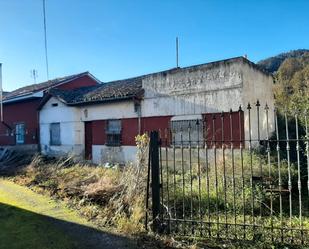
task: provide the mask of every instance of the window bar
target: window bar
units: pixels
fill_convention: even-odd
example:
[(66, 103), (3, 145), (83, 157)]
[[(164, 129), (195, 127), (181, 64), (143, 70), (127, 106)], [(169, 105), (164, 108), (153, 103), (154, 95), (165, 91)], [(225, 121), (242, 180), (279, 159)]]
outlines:
[[(298, 115), (299, 114), (295, 113), (295, 117), (296, 135), (296, 143), (297, 161), (298, 180), (298, 185), (299, 203), (299, 219), (300, 227), (302, 235), (303, 235), (303, 230), (302, 213), (302, 198), (301, 179), (301, 175), (300, 156), (300, 151), (299, 136), (298, 119)], [(303, 242), (303, 236), (301, 238), (302, 244)]]
[[(290, 153), (289, 133), (289, 129), (288, 122), (287, 113), (286, 110), (284, 115), (285, 117), (286, 135), (286, 147), (287, 155), (288, 173), (288, 181), (289, 199), (289, 207), (290, 225), (290, 231), (292, 231), (292, 186), (291, 173)], [(293, 236), (292, 237), (292, 242), (293, 240)], [(292, 236), (293, 234), (293, 232), (292, 232)]]
[(251, 109), (252, 109), (250, 104), (249, 102), (247, 106), (248, 114), (248, 120), (249, 138), (249, 146), (250, 162), (250, 179), (251, 195), (251, 199), (252, 215), (253, 233), (255, 232), (255, 216), (254, 208), (255, 210), (254, 201), (255, 201), (254, 194), (255, 194), (253, 182), (253, 160), (252, 141), (252, 136), (251, 117)]
[(243, 238), (246, 239), (246, 211), (245, 204), (246, 206), (245, 193), (245, 183), (244, 172), (243, 153), (243, 140), (242, 135), (243, 137), (242, 130), (242, 109), (240, 105), (239, 107), (239, 131), (240, 155), (241, 170), (242, 186), (242, 192), (243, 210)]
[(208, 136), (207, 121), (207, 117), (205, 117), (205, 155), (206, 173), (206, 183), (207, 199), (207, 203), (208, 221), (208, 232), (210, 237), (211, 235), (211, 228), (210, 203), (210, 185), (209, 180), (210, 182), (209, 173), (209, 169), (208, 152), (208, 143), (207, 145), (208, 140)]
[(167, 201), (166, 205), (167, 203), (168, 219), (168, 233), (170, 233), (171, 229), (171, 224), (170, 220), (171, 216), (170, 207), (170, 201), (169, 184), (169, 174), (168, 157), (168, 129), (165, 129), (165, 149), (166, 167), (166, 178), (167, 178), (166, 183)]
[(233, 205), (234, 223), (234, 230), (235, 240), (237, 237), (237, 233), (236, 228), (237, 230), (236, 222), (237, 224), (236, 208), (236, 195), (235, 176), (235, 167), (234, 156), (233, 131), (233, 119), (232, 115), (233, 115), (232, 109), (231, 108), (229, 113), (230, 131), (230, 148), (231, 154), (232, 172), (232, 178), (233, 196)]
[(272, 179), (271, 160), (270, 151), (269, 132), (269, 108), (267, 104), (266, 104), (265, 108), (266, 120), (266, 131), (267, 149), (267, 156), (268, 160), (269, 176), (270, 193), (270, 210), (271, 228), (271, 238), (272, 242), (274, 241), (273, 232), (274, 232), (273, 225), (273, 192)]
[[(256, 103), (257, 117), (257, 137), (259, 145), (260, 145), (261, 138), (260, 137), (260, 107), (261, 105), (258, 99)], [(260, 177), (261, 182), (262, 184), (263, 176), (263, 171), (261, 159), (261, 156), (257, 156), (259, 157), (259, 161)], [(263, 206), (262, 202), (260, 202), (260, 221), (262, 220)]]
[(215, 133), (216, 131), (215, 126), (215, 122), (216, 118), (215, 114), (213, 114), (213, 118), (212, 123), (213, 123), (212, 128), (212, 139), (214, 143), (213, 142), (214, 158), (215, 176), (215, 184), (216, 202), (216, 220), (217, 234), (218, 239), (219, 237), (219, 224), (220, 220), (219, 215), (219, 208), (218, 183), (218, 176), (217, 161), (216, 140)]
[(186, 235), (185, 222), (185, 177), (184, 160), (184, 153), (183, 140), (183, 136), (182, 127), (180, 127), (180, 133), (181, 151), (181, 158), (182, 176), (182, 209), (183, 229), (183, 234)]
[(224, 209), (225, 225), (225, 229), (226, 235), (228, 234), (227, 217), (227, 197), (226, 190), (227, 192), (226, 183), (226, 167), (225, 156), (224, 131), (224, 114), (222, 111), (221, 116), (221, 143), (222, 155), (223, 173), (223, 179), (224, 197)]
[(282, 188), (281, 169), (281, 165), (280, 150), (279, 135), (278, 122), (277, 111), (275, 108), (274, 112), (275, 120), (275, 125), (277, 144), (276, 148), (277, 152), (277, 156), (278, 170), (278, 178), (279, 196), (279, 201), (280, 217), (281, 235), (281, 242), (283, 242), (283, 229), (282, 231), (283, 225), (283, 218), (282, 199)]
[(201, 173), (200, 156), (200, 121), (198, 120), (196, 121), (197, 133), (197, 154), (198, 172), (198, 208), (200, 223), (200, 234), (202, 237), (202, 220), (201, 203)]
[[(193, 219), (193, 183), (192, 166), (192, 149), (191, 132), (191, 121), (189, 121), (188, 126), (188, 135), (189, 157), (189, 163), (190, 181), (190, 216), (191, 222)], [(194, 223), (192, 223), (192, 231), (191, 229), (192, 235), (194, 232)]]

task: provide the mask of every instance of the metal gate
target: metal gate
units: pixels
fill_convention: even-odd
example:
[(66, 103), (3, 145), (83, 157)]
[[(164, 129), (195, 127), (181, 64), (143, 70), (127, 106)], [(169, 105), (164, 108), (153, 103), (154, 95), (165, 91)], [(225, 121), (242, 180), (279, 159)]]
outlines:
[(249, 105), (243, 111), (240, 106), (238, 111), (218, 114), (204, 115), (202, 119), (177, 121), (171, 122), (170, 129), (163, 131), (153, 131), (150, 135), (149, 178), (147, 193), (151, 190), (151, 198), (147, 199), (147, 210), (151, 210), (153, 222), (152, 228), (157, 232), (192, 237), (212, 237), (226, 239), (268, 241), (272, 243), (293, 244), (309, 244), (309, 182), (308, 178), (309, 168), (309, 152), (307, 114), (299, 113), (279, 112), (275, 110), (270, 110), (267, 105), (263, 109), (258, 102), (253, 107)]

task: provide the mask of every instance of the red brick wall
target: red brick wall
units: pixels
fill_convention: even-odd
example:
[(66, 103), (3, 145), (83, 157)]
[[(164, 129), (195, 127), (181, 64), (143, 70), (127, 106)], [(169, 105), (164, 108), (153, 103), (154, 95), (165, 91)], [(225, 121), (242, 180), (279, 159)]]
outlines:
[(97, 83), (97, 82), (90, 77), (86, 75), (84, 76), (79, 78), (74, 80), (74, 81), (69, 82), (61, 85), (56, 88), (58, 88), (64, 90), (70, 90), (82, 87), (89, 86), (93, 86), (99, 83)]
[[(37, 107), (41, 99), (36, 99), (34, 100), (30, 100), (22, 102), (15, 103), (9, 104), (5, 104), (3, 109), (4, 111), (4, 121), (11, 127), (15, 130), (16, 123), (25, 123), (25, 144), (38, 144), (38, 120)], [(0, 126), (0, 145), (15, 145), (15, 136), (6, 136), (8, 128), (1, 123)]]

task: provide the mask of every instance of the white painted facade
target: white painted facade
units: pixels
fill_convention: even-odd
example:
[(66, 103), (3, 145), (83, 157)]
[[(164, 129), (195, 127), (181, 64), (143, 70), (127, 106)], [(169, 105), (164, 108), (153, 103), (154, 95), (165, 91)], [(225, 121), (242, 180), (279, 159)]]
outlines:
[[(41, 152), (46, 155), (56, 156), (69, 155), (82, 158), (84, 157), (85, 143), (85, 130), (84, 125), (86, 121), (113, 119), (130, 118), (137, 117), (137, 115), (134, 111), (134, 105), (133, 101), (128, 101), (99, 105), (92, 105), (85, 107), (71, 107), (66, 105), (52, 96), (47, 102), (40, 111), (40, 138)], [(92, 145), (93, 162), (98, 164), (102, 163), (111, 162), (116, 163), (118, 159), (121, 162), (135, 161), (136, 147), (133, 146), (110, 147), (103, 145)], [(61, 139), (61, 145), (50, 145), (50, 125), (53, 123), (60, 123)]]
[[(217, 113), (222, 111), (227, 112), (231, 109), (236, 112), (240, 105), (245, 109), (249, 101), (252, 106), (251, 115), (252, 139), (257, 138), (257, 115), (255, 105), (258, 98), (261, 104), (260, 129), (261, 140), (266, 138), (266, 115), (264, 115), (264, 107), (266, 102), (272, 111), (274, 107), (273, 86), (273, 78), (257, 69), (249, 63), (240, 60), (232, 62), (224, 61), (185, 68), (150, 75), (143, 79), (144, 96), (141, 102), (141, 117), (199, 115), (205, 113)], [(78, 107), (71, 107), (52, 97), (43, 107), (40, 112), (40, 140), (42, 153), (52, 155), (72, 154), (80, 157), (84, 157), (85, 141), (84, 121), (130, 118), (138, 118), (137, 114), (134, 110), (134, 102), (131, 100), (90, 105)], [(114, 163), (118, 161), (122, 162), (135, 161), (136, 147), (132, 146), (111, 147), (104, 145), (92, 145), (92, 161), (97, 164), (109, 162)], [(61, 129), (61, 146), (50, 146), (50, 123), (60, 123)], [(247, 110), (245, 110), (245, 138), (249, 139), (249, 118)], [(268, 123), (270, 132), (274, 130), (274, 119), (273, 112), (269, 112)], [(51, 104), (59, 104), (54, 106)]]
[[(54, 155), (60, 155), (71, 154), (75, 156), (82, 156), (84, 149), (84, 123), (80, 119), (80, 112), (79, 108), (69, 107), (64, 104), (60, 101), (52, 97), (43, 107), (40, 112), (39, 118), (40, 122), (40, 141), (41, 151), (43, 154)], [(50, 144), (50, 125), (53, 123), (60, 123), (60, 131), (61, 145), (54, 146)]]

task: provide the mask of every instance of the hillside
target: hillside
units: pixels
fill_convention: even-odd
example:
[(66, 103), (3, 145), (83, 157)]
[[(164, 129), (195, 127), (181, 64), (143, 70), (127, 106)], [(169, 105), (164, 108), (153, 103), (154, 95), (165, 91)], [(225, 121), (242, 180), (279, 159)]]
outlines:
[(302, 49), (300, 50), (295, 50), (287, 53), (283, 53), (273, 57), (260, 61), (258, 64), (268, 71), (273, 73), (275, 79), (274, 92), (276, 100), (276, 104), (279, 109), (283, 110), (287, 109), (292, 111), (297, 110), (303, 112), (309, 108), (309, 50)]
[(287, 59), (290, 58), (299, 58), (303, 56), (304, 54), (309, 53), (309, 50), (307, 49), (297, 49), (299, 50), (295, 50), (288, 52), (279, 54), (275, 56), (262, 60), (257, 63), (259, 65), (263, 68), (269, 72), (273, 73), (277, 71), (282, 63)]

